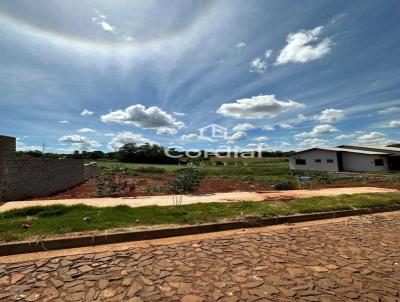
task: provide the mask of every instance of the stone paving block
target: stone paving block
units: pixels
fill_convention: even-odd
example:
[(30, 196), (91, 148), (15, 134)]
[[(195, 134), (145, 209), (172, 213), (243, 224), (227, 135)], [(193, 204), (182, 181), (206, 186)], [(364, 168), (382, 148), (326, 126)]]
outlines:
[(188, 302), (207, 301), (316, 301), (326, 302), (347, 301), (400, 301), (400, 213), (382, 217), (375, 215), (352, 218), (350, 222), (327, 223), (303, 228), (297, 227), (267, 233), (263, 231), (238, 235), (143, 248), (134, 248), (125, 251), (96, 253), (17, 263), (0, 265), (0, 301), (130, 301), (134, 302), (155, 301), (184, 301)]

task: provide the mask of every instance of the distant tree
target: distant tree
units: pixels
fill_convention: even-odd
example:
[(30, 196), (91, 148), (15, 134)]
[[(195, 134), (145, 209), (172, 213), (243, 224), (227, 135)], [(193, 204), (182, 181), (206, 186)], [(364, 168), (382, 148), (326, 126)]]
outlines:
[(20, 151), (16, 152), (16, 155), (20, 157), (43, 157), (43, 153), (41, 151), (35, 150), (33, 151)]
[(396, 144), (391, 144), (387, 146), (389, 147), (393, 147), (400, 148), (400, 143), (394, 143)]
[[(166, 155), (165, 148), (155, 144), (146, 144), (138, 146), (137, 144), (133, 143), (128, 143), (120, 148), (117, 154), (117, 159), (122, 162), (147, 163), (167, 164), (170, 163), (177, 163), (178, 159), (170, 157)], [(175, 152), (175, 150), (172, 151)]]

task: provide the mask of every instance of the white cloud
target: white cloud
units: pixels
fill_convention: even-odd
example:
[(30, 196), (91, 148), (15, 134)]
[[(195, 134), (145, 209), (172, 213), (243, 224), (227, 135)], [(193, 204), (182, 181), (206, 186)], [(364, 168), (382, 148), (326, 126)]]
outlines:
[(58, 123), (63, 124), (67, 124), (70, 122), (67, 120), (61, 120), (59, 121), (58, 122)]
[(389, 127), (394, 128), (400, 128), (400, 120), (393, 120), (395, 121), (391, 121), (389, 124)]
[(90, 111), (86, 109), (85, 109), (79, 114), (82, 116), (88, 116), (93, 115), (94, 112)]
[(335, 123), (341, 121), (345, 116), (345, 114), (343, 110), (330, 108), (331, 109), (326, 109), (322, 111), (320, 115), (316, 116), (316, 119), (324, 123)]
[(375, 132), (356, 131), (353, 133), (345, 134), (335, 137), (336, 140), (351, 140), (352, 145), (353, 144), (369, 146), (384, 146), (395, 142), (395, 141), (389, 138), (384, 133), (373, 131)]
[(339, 131), (338, 130), (338, 129), (328, 124), (323, 124), (325, 125), (321, 125), (315, 126), (311, 132), (303, 132), (295, 135), (294, 138), (297, 140), (302, 140), (326, 134), (331, 134)]
[(240, 49), (246, 47), (246, 43), (242, 41), (240, 42), (235, 46)]
[(82, 128), (78, 130), (78, 132), (83, 133), (95, 133), (96, 131), (92, 129), (88, 128)]
[(295, 127), (288, 123), (282, 123), (278, 125), (280, 126), (279, 127), (283, 129), (292, 129)]
[(193, 134), (189, 134), (183, 135), (182, 134), (181, 139), (185, 141), (192, 141), (203, 140), (204, 138), (197, 134), (191, 133)]
[(162, 128), (157, 129), (157, 134), (162, 135), (173, 135), (177, 133), (178, 131), (177, 129), (173, 128), (164, 127)]
[(121, 124), (127, 124), (134, 125), (138, 127), (158, 129), (159, 128), (172, 128), (181, 129), (186, 125), (182, 122), (177, 120), (171, 115), (165, 112), (158, 107), (153, 106), (146, 109), (146, 107), (140, 104), (136, 104), (121, 110), (117, 110), (105, 115), (100, 116), (103, 122), (113, 122)]
[(306, 121), (310, 120), (310, 118), (305, 116), (306, 115), (299, 113), (296, 118), (280, 124), (279, 123), (279, 127), (283, 129), (293, 129), (294, 127), (295, 126), (300, 124)]
[(97, 148), (101, 146), (101, 145), (98, 141), (92, 140), (89, 139), (84, 136), (78, 135), (67, 135), (60, 138), (59, 137), (59, 141), (65, 143), (70, 143), (74, 148), (79, 149), (85, 149), (83, 150)]
[(259, 137), (255, 137), (255, 141), (262, 142), (263, 141), (267, 141), (268, 139), (268, 137), (264, 136), (257, 136)]
[(30, 145), (26, 145), (22, 140), (22, 139), (17, 137), (16, 140), (16, 150), (19, 151), (42, 151), (43, 147), (44, 146)]
[(231, 142), (243, 140), (247, 139), (247, 134), (245, 132), (239, 131), (240, 132), (236, 132), (230, 136), (227, 137), (227, 141)]
[(279, 150), (284, 151), (288, 151), (293, 149), (293, 148), (292, 144), (291, 144), (287, 142), (282, 142), (284, 143), (281, 143), (278, 149)]
[(262, 129), (263, 130), (270, 131), (274, 131), (275, 130), (274, 126), (266, 125), (267, 126), (263, 126)]
[(241, 132), (249, 130), (254, 129), (254, 125), (253, 125), (249, 123), (245, 123), (241, 124), (238, 124), (232, 128), (233, 130), (233, 131), (237, 132)]
[(391, 114), (400, 112), (400, 106), (396, 107), (388, 107), (384, 109), (378, 111), (379, 114)]
[(256, 143), (251, 143), (246, 145), (249, 149), (250, 150), (256, 151), (259, 150), (264, 150), (268, 149), (268, 145), (264, 143), (254, 144)]
[(265, 72), (267, 68), (267, 63), (260, 58), (258, 57), (251, 62), (249, 71), (251, 72), (255, 72), (261, 74)]
[(265, 53), (265, 57), (268, 58), (272, 55), (273, 51), (274, 50), (267, 50)]
[(299, 124), (306, 121), (310, 120), (310, 118), (301, 113), (299, 115), (298, 113), (296, 120), (294, 122), (297, 124)]
[(174, 115), (179, 116), (185, 116), (186, 114), (185, 113), (177, 112), (173, 112)]
[(105, 133), (104, 136), (108, 137), (112, 137), (116, 135), (117, 134), (111, 133)]
[(244, 99), (240, 99), (233, 103), (227, 103), (223, 104), (218, 108), (217, 113), (227, 117), (230, 117), (246, 119), (253, 119), (267, 117), (273, 117), (285, 112), (305, 107), (304, 105), (291, 100), (286, 101), (280, 101), (275, 98), (275, 95), (261, 95), (250, 98)]
[(335, 140), (344, 140), (353, 139), (357, 137), (357, 134), (353, 133), (354, 134), (343, 134), (335, 137)]
[(125, 132), (120, 132), (115, 135), (108, 144), (108, 148), (112, 150), (117, 150), (123, 146), (124, 145), (129, 143), (133, 143), (138, 145), (142, 145), (147, 143), (152, 144), (158, 144), (155, 141), (148, 139), (144, 137), (140, 134), (136, 134), (129, 131), (123, 131)]
[(338, 130), (338, 129), (330, 125), (326, 124), (324, 125), (319, 125), (314, 127), (312, 131), (312, 132), (314, 135), (331, 134), (339, 131)]
[[(329, 53), (333, 44), (331, 38), (325, 38), (320, 43), (320, 35), (324, 27), (320, 26), (310, 30), (301, 30), (295, 33), (290, 33), (287, 38), (287, 44), (281, 51), (279, 55), (276, 60), (275, 65), (280, 65), (285, 64), (290, 62), (303, 63), (314, 60), (318, 59)], [(311, 42), (319, 42), (319, 43), (312, 45)]]
[(102, 15), (100, 14), (95, 17), (92, 18), (93, 23), (97, 24), (99, 26), (105, 31), (109, 32), (113, 32), (114, 34), (115, 30), (114, 27), (108, 22), (105, 20), (107, 19), (105, 15)]
[(371, 133), (364, 134), (358, 137), (357, 139), (357, 143), (362, 145), (371, 146), (384, 146), (394, 142), (394, 141), (390, 139), (384, 134), (380, 132), (369, 132)]
[(327, 141), (323, 139), (313, 138), (307, 138), (309, 139), (305, 139), (298, 144), (300, 147), (307, 148), (317, 147), (321, 146), (325, 146), (327, 142)]

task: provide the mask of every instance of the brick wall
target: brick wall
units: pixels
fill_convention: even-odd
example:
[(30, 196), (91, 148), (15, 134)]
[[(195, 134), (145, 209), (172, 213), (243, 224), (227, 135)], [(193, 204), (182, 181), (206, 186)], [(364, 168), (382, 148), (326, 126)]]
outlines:
[(92, 162), (84, 165), (84, 179), (87, 180), (95, 176), (97, 171), (97, 166), (96, 162)]
[(16, 139), (12, 137), (0, 136), (0, 201), (13, 200), (18, 200), (30, 198), (47, 196), (70, 188), (85, 182), (85, 171), (87, 176), (93, 175), (93, 167), (85, 168), (83, 160), (77, 159), (53, 159), (31, 158), (19, 158), (15, 156)]

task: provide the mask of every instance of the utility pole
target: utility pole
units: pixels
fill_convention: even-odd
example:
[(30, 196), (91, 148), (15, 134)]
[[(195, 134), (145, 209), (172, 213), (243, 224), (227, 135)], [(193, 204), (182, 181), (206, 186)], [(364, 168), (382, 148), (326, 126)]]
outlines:
[(45, 142), (43, 142), (42, 147), (42, 154), (45, 154)]

